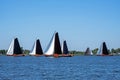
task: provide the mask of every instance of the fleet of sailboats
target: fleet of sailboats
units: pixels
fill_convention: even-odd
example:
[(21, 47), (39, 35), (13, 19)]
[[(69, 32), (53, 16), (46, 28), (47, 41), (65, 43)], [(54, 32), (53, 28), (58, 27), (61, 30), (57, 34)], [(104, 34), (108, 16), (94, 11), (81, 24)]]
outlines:
[[(52, 37), (50, 41), (46, 50), (44, 51), (46, 52), (43, 52), (41, 44), (39, 39), (38, 39), (35, 41), (31, 51), (30, 51), (29, 55), (32, 56), (41, 56), (43, 55), (47, 57), (72, 57), (73, 55), (69, 52), (66, 40), (63, 41), (62, 47), (61, 48), (59, 36), (58, 32), (55, 32)], [(19, 43), (18, 38), (14, 38), (11, 43), (6, 54), (8, 56), (24, 56), (23, 51), (22, 51)], [(99, 49), (97, 53), (98, 56), (103, 56), (110, 55), (110, 54), (108, 50), (105, 42), (103, 42)], [(84, 55), (88, 55), (89, 57), (89, 55), (93, 55), (93, 54), (89, 47), (88, 47), (85, 52)]]

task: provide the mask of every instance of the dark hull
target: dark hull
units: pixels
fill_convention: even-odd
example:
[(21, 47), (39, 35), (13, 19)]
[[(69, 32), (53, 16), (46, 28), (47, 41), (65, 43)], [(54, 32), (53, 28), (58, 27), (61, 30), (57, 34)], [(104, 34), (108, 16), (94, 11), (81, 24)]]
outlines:
[(45, 55), (45, 57), (52, 57), (56, 58), (63, 57), (72, 57), (74, 55), (68, 54), (61, 55), (57, 54), (52, 54), (54, 55)]
[(46, 57), (53, 57), (58, 58), (60, 56), (58, 54), (54, 54), (52, 55), (43, 55)]
[(59, 57), (72, 57), (74, 55), (70, 54), (63, 54)]
[(11, 55), (6, 55), (9, 56), (16, 56), (14, 57), (21, 56), (25, 56), (25, 54), (15, 54)]

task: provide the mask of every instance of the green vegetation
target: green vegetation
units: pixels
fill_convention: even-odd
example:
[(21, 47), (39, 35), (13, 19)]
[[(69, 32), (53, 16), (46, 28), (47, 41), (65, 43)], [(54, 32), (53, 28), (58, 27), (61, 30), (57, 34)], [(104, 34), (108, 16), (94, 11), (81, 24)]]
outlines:
[(113, 48), (112, 47), (111, 52), (113, 55), (120, 55), (120, 48), (115, 49)]
[(76, 51), (74, 50), (69, 52), (72, 54), (75, 55), (84, 55), (84, 52), (80, 51)]
[(30, 50), (25, 50), (27, 49), (23, 50), (23, 53), (27, 55), (30, 53)]
[(5, 49), (1, 50), (0, 49), (0, 54), (5, 55), (7, 51), (8, 50), (3, 50)]
[(94, 55), (97, 54), (98, 48), (97, 48), (93, 50), (92, 51), (92, 52)]

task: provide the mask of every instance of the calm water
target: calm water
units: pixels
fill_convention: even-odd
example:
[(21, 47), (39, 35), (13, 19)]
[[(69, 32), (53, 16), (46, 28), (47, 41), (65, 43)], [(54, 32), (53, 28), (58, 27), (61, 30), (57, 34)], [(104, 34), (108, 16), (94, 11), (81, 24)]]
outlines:
[(0, 56), (0, 80), (120, 80), (120, 56), (105, 56), (107, 57), (99, 56), (76, 56), (69, 58), (55, 58), (37, 57), (33, 57), (29, 56), (23, 57), (16, 57)]

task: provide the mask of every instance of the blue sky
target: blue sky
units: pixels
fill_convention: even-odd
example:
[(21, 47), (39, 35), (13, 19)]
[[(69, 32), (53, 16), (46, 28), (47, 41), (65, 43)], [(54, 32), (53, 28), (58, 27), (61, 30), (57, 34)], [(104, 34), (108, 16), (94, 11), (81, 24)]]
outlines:
[(120, 0), (0, 0), (0, 38), (1, 36), (0, 43), (0, 49), (8, 49), (9, 46), (11, 41), (14, 37), (18, 37), (19, 41), (21, 45), (25, 49), (31, 49), (34, 42), (38, 37), (41, 41), (41, 44), (44, 50), (45, 50), (54, 32), (58, 30), (61, 42), (64, 40), (67, 40), (68, 46), (70, 50), (80, 50), (84, 51), (88, 46), (92, 49), (97, 48), (95, 47), (100, 47), (100, 45), (104, 40), (107, 44), (108, 48), (116, 48), (120, 47), (120, 37), (119, 39), (120, 31)]

